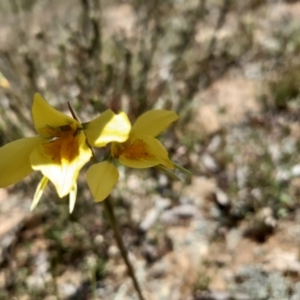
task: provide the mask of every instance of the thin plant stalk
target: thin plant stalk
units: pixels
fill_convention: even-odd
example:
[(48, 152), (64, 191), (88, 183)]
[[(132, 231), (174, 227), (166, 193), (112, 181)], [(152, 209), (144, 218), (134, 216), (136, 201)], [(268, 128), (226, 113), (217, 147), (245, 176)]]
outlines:
[(129, 275), (131, 278), (133, 282), (134, 287), (138, 295), (140, 300), (145, 300), (145, 298), (143, 297), (141, 289), (136, 277), (133, 267), (129, 260), (127, 250), (124, 244), (115, 216), (113, 206), (111, 202), (110, 197), (108, 197), (104, 202), (104, 207), (109, 219), (112, 228), (114, 232), (114, 235), (118, 245), (118, 247), (125, 262), (128, 270)]
[[(110, 196), (108, 196), (104, 202), (104, 207), (107, 214), (113, 230), (114, 231), (114, 235), (118, 245), (118, 247), (125, 262), (128, 270), (129, 275), (131, 278), (133, 282), (134, 287), (138, 295), (140, 300), (146, 300), (143, 296), (133, 268), (132, 265), (129, 260), (127, 250), (123, 242), (123, 240), (116, 220), (112, 203), (111, 204)], [(68, 106), (71, 113), (74, 119), (76, 119), (79, 123), (79, 121), (77, 117), (70, 104), (68, 102)], [(94, 161), (97, 162), (96, 156), (95, 156), (92, 148), (89, 144), (89, 148), (92, 150), (93, 156)]]

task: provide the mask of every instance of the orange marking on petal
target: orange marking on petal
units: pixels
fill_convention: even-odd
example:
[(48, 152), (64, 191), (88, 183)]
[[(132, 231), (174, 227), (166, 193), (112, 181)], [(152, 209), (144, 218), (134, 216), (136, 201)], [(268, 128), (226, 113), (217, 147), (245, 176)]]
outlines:
[(79, 152), (79, 136), (78, 134), (79, 128), (75, 127), (71, 125), (64, 125), (57, 128), (46, 127), (45, 130), (48, 134), (51, 133), (52, 140), (43, 144), (43, 147), (46, 155), (50, 156), (53, 162), (61, 165), (62, 161), (70, 162), (78, 156)]
[(79, 136), (74, 136), (72, 132), (71, 136), (69, 135), (64, 141), (61, 148), (61, 155), (62, 159), (63, 159), (70, 162), (78, 156), (79, 152)]
[(59, 164), (61, 160), (60, 149), (62, 144), (62, 140), (58, 138), (49, 142), (43, 143), (43, 146), (45, 154), (51, 157), (51, 158), (54, 162)]
[(146, 145), (141, 139), (136, 139), (136, 140), (125, 148), (120, 155), (122, 154), (125, 157), (129, 159), (135, 160), (144, 159), (148, 159), (154, 156), (150, 154), (149, 154), (147, 150)]

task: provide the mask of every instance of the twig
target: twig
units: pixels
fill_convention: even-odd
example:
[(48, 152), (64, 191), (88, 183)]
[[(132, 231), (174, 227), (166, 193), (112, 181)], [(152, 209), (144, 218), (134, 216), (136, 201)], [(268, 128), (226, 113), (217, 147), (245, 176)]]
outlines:
[(216, 24), (215, 31), (214, 35), (211, 40), (208, 49), (208, 57), (211, 57), (215, 48), (217, 41), (216, 33), (222, 28), (225, 23), (227, 14), (228, 14), (229, 8), (230, 8), (231, 0), (224, 0), (223, 3), (223, 5), (221, 9), (219, 17)]

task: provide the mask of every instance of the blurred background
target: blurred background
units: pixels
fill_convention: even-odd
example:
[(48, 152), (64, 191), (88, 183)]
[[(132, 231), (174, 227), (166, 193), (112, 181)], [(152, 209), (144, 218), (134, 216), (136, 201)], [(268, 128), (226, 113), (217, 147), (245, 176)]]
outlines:
[[(146, 299), (151, 300), (296, 300), (300, 299), (300, 199), (300, 161), (299, 156), (300, 120), (300, 1), (260, 0), (150, 0), (146, 1), (70, 0), (1, 0), (0, 5), (0, 146), (18, 138), (35, 134), (31, 117), (31, 106), (34, 92), (40, 92), (50, 104), (67, 113), (68, 101), (82, 122), (87, 122), (107, 108), (126, 111), (133, 122), (142, 113), (151, 109), (167, 109), (176, 111), (181, 118), (159, 137), (169, 151), (172, 160), (191, 171), (192, 177), (181, 176), (183, 181), (174, 181), (155, 169), (147, 170), (120, 169), (120, 179), (111, 196), (124, 240)], [(120, 255), (101, 202), (95, 205), (84, 179), (85, 167), (79, 177), (79, 194), (73, 215), (68, 214), (68, 199), (59, 199), (51, 183), (34, 212), (30, 213), (29, 208), (40, 174), (35, 173), (13, 186), (0, 190), (0, 299), (44, 299), (49, 300), (74, 299), (137, 299), (125, 265)], [(105, 150), (96, 152), (101, 160)]]

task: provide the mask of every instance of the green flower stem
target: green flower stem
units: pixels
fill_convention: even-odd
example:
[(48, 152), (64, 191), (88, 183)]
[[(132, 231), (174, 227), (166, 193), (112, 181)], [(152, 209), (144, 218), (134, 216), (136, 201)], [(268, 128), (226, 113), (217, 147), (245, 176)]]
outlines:
[(134, 287), (138, 295), (140, 300), (146, 300), (143, 296), (133, 268), (132, 265), (129, 260), (127, 251), (124, 244), (115, 216), (113, 206), (111, 202), (110, 197), (107, 197), (104, 201), (104, 207), (107, 214), (113, 230), (114, 231), (114, 235), (118, 245), (118, 247), (125, 262), (127, 266), (129, 275), (131, 278), (133, 282)]

